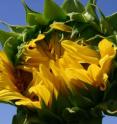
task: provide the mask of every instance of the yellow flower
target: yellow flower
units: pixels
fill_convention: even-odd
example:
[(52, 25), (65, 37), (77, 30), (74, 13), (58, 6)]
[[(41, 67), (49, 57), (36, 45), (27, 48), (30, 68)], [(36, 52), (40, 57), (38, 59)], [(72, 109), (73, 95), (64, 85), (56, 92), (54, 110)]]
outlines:
[[(15, 67), (11, 64), (4, 52), (0, 52), (0, 101), (11, 102), (15, 103), (17, 105), (22, 105), (26, 106), (31, 107), (41, 108), (43, 103), (48, 107), (51, 107), (53, 99), (57, 99), (59, 95), (63, 94), (67, 94), (69, 91), (73, 91), (75, 89), (78, 93), (78, 89), (81, 87), (85, 88), (86, 83), (95, 87), (99, 87), (101, 90), (105, 90), (108, 79), (109, 73), (112, 65), (112, 61), (116, 54), (115, 46), (109, 41), (105, 39), (99, 42), (97, 50), (92, 49), (89, 45), (85, 45), (76, 43), (75, 41), (67, 40), (67, 36), (61, 39), (55, 30), (52, 34), (50, 38), (46, 40), (46, 34), (38, 34), (37, 38), (33, 39), (23, 46), (23, 53), (21, 57), (21, 63)], [(70, 27), (62, 23), (54, 22), (50, 27), (53, 29), (69, 32), (73, 29)]]

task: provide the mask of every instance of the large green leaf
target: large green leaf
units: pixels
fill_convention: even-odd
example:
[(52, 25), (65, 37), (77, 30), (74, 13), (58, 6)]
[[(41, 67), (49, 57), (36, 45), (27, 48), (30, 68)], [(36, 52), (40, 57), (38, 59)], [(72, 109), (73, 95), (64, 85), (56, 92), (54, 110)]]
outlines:
[[(32, 110), (32, 112), (28, 112), (30, 111), (25, 108), (18, 108), (17, 110), (17, 114), (13, 117), (12, 124), (40, 124), (39, 118), (38, 120), (37, 114), (36, 116), (35, 114)], [(42, 124), (44, 124), (44, 123), (40, 123)]]
[(18, 33), (10, 32), (6, 32), (2, 30), (0, 30), (0, 41), (2, 45), (3, 46), (6, 40), (10, 37), (16, 38), (20, 36), (19, 35)]
[[(97, 34), (98, 34), (98, 31), (97, 31), (91, 26), (88, 27), (84, 29), (86, 30), (83, 30), (80, 34), (79, 38), (85, 41), (88, 40), (93, 37)], [(95, 42), (94, 40), (93, 42)]]
[(22, 42), (23, 41), (19, 39), (18, 41), (18, 37), (16, 40), (14, 37), (9, 37), (4, 44), (3, 49), (7, 55), (10, 60), (14, 63), (15, 61), (15, 56), (17, 52), (17, 48), (19, 44), (20, 45)]
[(94, 17), (95, 21), (98, 21), (98, 17), (96, 13), (96, 0), (89, 0), (85, 8), (86, 8), (87, 13), (88, 12)]
[(112, 31), (112, 27), (111, 26), (108, 22), (105, 16), (101, 10), (101, 9), (98, 8), (98, 11), (100, 15), (100, 32), (107, 36), (113, 33)]
[(54, 0), (45, 0), (44, 7), (44, 17), (50, 21), (55, 20), (65, 20), (66, 19), (66, 15), (62, 9), (63, 8), (61, 8), (54, 2), (52, 1)]
[(112, 42), (116, 45), (117, 45), (117, 33), (113, 34), (107, 37), (106, 38)]
[(84, 11), (85, 9), (81, 2), (78, 1), (80, 0), (65, 0), (62, 6), (63, 10), (67, 13), (76, 12), (80, 13)]
[(28, 26), (21, 26), (9, 25), (10, 28), (12, 32), (16, 33), (20, 33), (18, 34), (22, 36), (23, 42), (27, 42), (27, 41), (31, 40), (31, 39), (36, 37), (41, 29), (41, 28), (35, 25), (31, 26), (26, 25)]
[(94, 21), (94, 17), (89, 13), (87, 12), (79, 13), (73, 12), (68, 14), (70, 18), (70, 20), (75, 20), (73, 21), (81, 22), (90, 23)]
[(12, 32), (16, 33), (20, 33), (18, 34), (22, 35), (23, 39), (23, 41), (27, 41), (32, 38), (34, 38), (36, 34), (37, 34), (39, 30), (38, 26), (34, 25), (35, 26), (21, 26), (17, 25), (19, 26), (15, 25), (17, 26), (13, 25), (9, 25), (10, 28)]
[(27, 16), (27, 23), (30, 25), (45, 25), (49, 22), (48, 21), (43, 15), (39, 13), (33, 13), (35, 12), (31, 13), (28, 13)]
[(29, 25), (45, 25), (49, 22), (48, 21), (43, 15), (44, 14), (38, 13), (30, 9), (25, 2), (25, 0), (22, 0), (22, 2), (24, 6), (26, 13), (26, 20)]
[(117, 30), (117, 13), (115, 13), (110, 16), (106, 17), (107, 20), (114, 29), (116, 32)]

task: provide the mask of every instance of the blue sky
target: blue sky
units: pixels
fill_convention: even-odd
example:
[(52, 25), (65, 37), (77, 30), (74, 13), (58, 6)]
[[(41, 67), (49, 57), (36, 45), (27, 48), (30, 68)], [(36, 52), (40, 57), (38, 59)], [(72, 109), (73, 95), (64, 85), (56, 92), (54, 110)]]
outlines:
[[(25, 13), (23, 7), (21, 3), (21, 0), (0, 0), (0, 20), (3, 20), (11, 24), (18, 25), (24, 25), (25, 23)], [(12, 117), (15, 113), (16, 112), (16, 108), (12, 106), (5, 104), (0, 104), (0, 124), (11, 124)], [(115, 12), (117, 12), (117, 0), (113, 0), (113, 3), (112, 0), (98, 0), (98, 4), (100, 8), (101, 8), (105, 15), (109, 15)], [(30, 7), (37, 11), (42, 11), (43, 9), (43, 1), (45, 0), (26, 0), (26, 1)], [(103, 120), (103, 124), (117, 124), (117, 117), (105, 117)], [(61, 4), (63, 0), (54, 0), (59, 4)], [(80, 0), (85, 4), (87, 0)], [(4, 28), (4, 27), (0, 25), (0, 28)]]

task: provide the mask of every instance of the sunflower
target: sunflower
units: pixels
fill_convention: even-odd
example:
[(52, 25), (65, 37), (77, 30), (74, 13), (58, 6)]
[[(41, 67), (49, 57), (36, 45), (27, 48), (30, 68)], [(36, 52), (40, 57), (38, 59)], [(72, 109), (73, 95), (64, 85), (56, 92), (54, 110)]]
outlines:
[[(22, 0), (26, 13), (26, 20), (28, 25), (24, 26), (19, 26), (7, 25), (13, 31), (7, 32), (0, 30), (0, 38), (3, 49), (0, 53), (0, 101), (14, 105), (19, 109), (13, 120), (13, 124), (20, 124), (29, 123), (44, 124), (48, 123), (53, 124), (57, 123), (61, 124), (90, 123), (101, 123), (102, 115), (102, 111), (112, 113), (108, 109), (108, 95), (112, 90), (116, 77), (116, 54), (116, 28), (112, 21), (113, 16), (109, 17), (105, 17), (101, 11), (96, 5), (95, 0), (89, 0), (85, 8), (78, 0), (65, 0), (61, 8), (51, 0), (45, 0), (44, 9), (44, 13), (39, 13), (35, 12), (28, 7), (26, 3)], [(96, 13), (96, 7), (101, 15), (101, 19), (99, 19)], [(111, 24), (113, 28), (109, 28)], [(88, 111), (89, 115), (86, 115)]]
[[(45, 34), (39, 34), (36, 39), (33, 39), (23, 46), (23, 50), (22, 48), (23, 53), (21, 57), (21, 61), (15, 68), (11, 63), (3, 51), (2, 50), (0, 55), (1, 61), (1, 67), (0, 71), (1, 73), (0, 77), (1, 85), (0, 97), (1, 101), (5, 101), (9, 102), (15, 100), (15, 105), (25, 105), (30, 107), (34, 106), (35, 107), (41, 108), (41, 101), (44, 101), (47, 106), (52, 102), (52, 94), (57, 97), (61, 88), (61, 92), (63, 92), (72, 89), (72, 87), (81, 87), (81, 86), (85, 88), (85, 84), (87, 83), (96, 87), (100, 87), (101, 90), (105, 90), (108, 79), (108, 75), (111, 67), (112, 61), (116, 54), (116, 49), (111, 42), (105, 39), (99, 42), (97, 50), (92, 49), (89, 45), (85, 45), (76, 43), (76, 41), (66, 40), (59, 41), (62, 40), (56, 36), (54, 32), (49, 42), (45, 40)], [(60, 24), (53, 28), (61, 30), (68, 31), (64, 24), (62, 24), (63, 30)]]

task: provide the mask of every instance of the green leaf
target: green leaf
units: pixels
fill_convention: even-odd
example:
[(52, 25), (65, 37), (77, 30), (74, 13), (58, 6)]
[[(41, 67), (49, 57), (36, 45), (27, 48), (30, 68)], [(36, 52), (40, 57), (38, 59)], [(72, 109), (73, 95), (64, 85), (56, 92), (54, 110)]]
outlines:
[(40, 13), (36, 13), (32, 12), (34, 13), (28, 13), (27, 16), (27, 23), (30, 25), (47, 25), (48, 24), (48, 20), (41, 14)]
[(92, 15), (90, 13), (86, 12), (80, 13), (73, 12), (68, 14), (70, 18), (70, 20), (76, 21), (79, 22), (85, 22), (86, 23), (94, 21), (94, 19)]
[(85, 9), (81, 2), (78, 0), (65, 0), (62, 6), (63, 10), (67, 13), (76, 12), (80, 13), (84, 11)]
[(83, 14), (74, 12), (72, 13), (70, 13), (68, 14), (70, 18), (70, 20), (80, 22), (86, 22), (85, 18), (84, 18)]
[(47, 21), (45, 17), (44, 19), (44, 16), (40, 13), (38, 13), (30, 9), (25, 2), (25, 0), (22, 0), (22, 2), (24, 6), (26, 13), (26, 20), (29, 25), (46, 25), (48, 23), (48, 19)]
[(10, 25), (10, 28), (12, 32), (18, 33), (22, 33), (26, 30), (30, 30), (35, 29), (36, 26), (23, 26), (17, 25), (19, 26), (15, 25), (17, 26), (13, 25)]
[(97, 34), (98, 34), (98, 30), (97, 32), (93, 27), (90, 26), (84, 30), (80, 33), (80, 38), (81, 38), (85, 41), (93, 37)]
[(112, 34), (112, 26), (110, 25), (109, 24), (105, 16), (102, 11), (98, 8), (98, 9), (100, 16), (100, 29), (102, 33), (107, 35)]
[(98, 17), (96, 13), (96, 0), (89, 0), (86, 6), (86, 11), (90, 13), (95, 19), (95, 21), (98, 21)]
[(19, 35), (18, 33), (10, 32), (6, 32), (2, 30), (0, 30), (0, 41), (2, 45), (3, 46), (6, 40), (10, 37), (16, 38), (20, 36)]
[(91, 45), (91, 48), (96, 50), (99, 42), (103, 39), (105, 38), (105, 37), (99, 34), (96, 34), (92, 37), (91, 37), (85, 41), (87, 43)]
[(106, 38), (112, 42), (116, 45), (117, 45), (117, 33), (113, 34), (107, 37)]
[(65, 119), (67, 124), (75, 124), (73, 123), (77, 124), (75, 123), (79, 124), (79, 118), (81, 121), (81, 118), (85, 118), (85, 114), (87, 117), (86, 111), (85, 111), (82, 109), (78, 107), (73, 107), (71, 108), (65, 108), (62, 114), (63, 118)]
[(37, 37), (37, 36), (39, 33), (40, 29), (36, 26), (31, 26), (29, 29), (27, 26), (27, 29), (26, 27), (22, 33), (23, 37), (23, 42), (27, 42), (32, 39), (36, 37)]
[(95, 103), (93, 102), (90, 96), (90, 94), (88, 94), (89, 92), (88, 93), (86, 89), (79, 89), (79, 92), (77, 92), (75, 88), (73, 88), (71, 94), (70, 92), (68, 99), (69, 97), (69, 103), (72, 105), (70, 106), (79, 107), (84, 109), (91, 108), (89, 107), (94, 106)]
[(113, 100), (111, 99), (109, 100), (104, 102), (98, 105), (99, 109), (101, 109), (104, 113), (104, 114), (113, 116), (117, 116), (117, 100)]
[(106, 17), (107, 20), (114, 29), (115, 30), (117, 31), (117, 13), (115, 13), (110, 16)]
[[(117, 88), (117, 82), (116, 81), (112, 81), (114, 82), (111, 82), (110, 86), (107, 93), (106, 92), (106, 96), (105, 100), (109, 100), (112, 99), (117, 101), (117, 90), (116, 92)], [(115, 74), (114, 77), (117, 76), (117, 74)]]
[(60, 8), (57, 4), (52, 1), (54, 0), (45, 0), (44, 7), (44, 17), (50, 21), (57, 20), (57, 21), (61, 20), (65, 20), (66, 19), (66, 15), (62, 9), (63, 8)]
[(88, 90), (87, 93), (91, 95), (90, 96), (92, 100), (95, 104), (96, 105), (101, 101), (102, 101), (104, 93), (103, 91), (100, 91), (100, 89), (93, 86), (89, 84), (85, 84)]
[(4, 44), (3, 50), (4, 50), (10, 60), (14, 63), (15, 59), (15, 56), (17, 52), (17, 46), (21, 44), (22, 41), (14, 38), (15, 37), (9, 37)]

